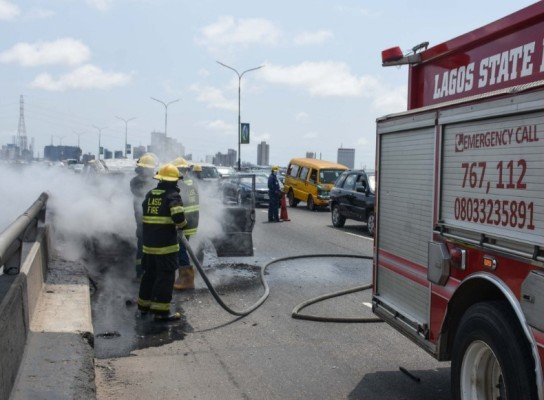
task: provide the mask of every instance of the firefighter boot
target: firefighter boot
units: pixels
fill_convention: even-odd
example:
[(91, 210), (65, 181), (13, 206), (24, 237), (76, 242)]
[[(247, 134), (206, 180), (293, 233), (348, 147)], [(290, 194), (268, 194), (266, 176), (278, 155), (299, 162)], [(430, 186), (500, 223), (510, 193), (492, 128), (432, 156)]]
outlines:
[(195, 273), (193, 267), (187, 268), (180, 268), (178, 278), (174, 284), (174, 289), (179, 291), (186, 290), (194, 289), (194, 277)]
[(156, 314), (154, 317), (154, 321), (159, 322), (167, 322), (180, 320), (182, 318), (182, 314), (179, 312), (174, 312), (176, 313), (160, 314)]

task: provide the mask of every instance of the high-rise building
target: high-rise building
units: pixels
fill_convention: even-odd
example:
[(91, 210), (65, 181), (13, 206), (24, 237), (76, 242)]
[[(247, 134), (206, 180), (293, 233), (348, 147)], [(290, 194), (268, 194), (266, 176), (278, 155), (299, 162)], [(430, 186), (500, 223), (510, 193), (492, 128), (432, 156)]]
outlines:
[(167, 161), (172, 160), (178, 157), (183, 157), (185, 154), (185, 148), (182, 144), (172, 137), (167, 137), (164, 133), (160, 132), (151, 132), (151, 144), (149, 147), (149, 151), (155, 153), (159, 158), (161, 160)]
[(235, 166), (237, 162), (237, 153), (236, 151), (232, 149), (228, 149), (228, 150), (227, 154), (222, 154), (224, 153), (218, 152), (213, 158), (213, 164), (217, 166)]
[(257, 145), (257, 165), (268, 166), (269, 164), (269, 144), (268, 144), (264, 141), (263, 141)]
[(314, 158), (316, 158), (316, 153), (314, 152), (306, 152), (306, 158), (316, 159)]
[(355, 164), (355, 149), (353, 148), (341, 148), (343, 147), (339, 148), (338, 149), (337, 163), (344, 165), (348, 168), (353, 169)]

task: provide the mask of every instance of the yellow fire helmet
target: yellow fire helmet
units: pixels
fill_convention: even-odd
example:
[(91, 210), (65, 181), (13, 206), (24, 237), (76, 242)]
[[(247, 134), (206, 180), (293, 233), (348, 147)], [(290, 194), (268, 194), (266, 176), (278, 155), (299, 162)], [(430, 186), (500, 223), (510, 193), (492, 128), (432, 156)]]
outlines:
[(181, 157), (179, 157), (177, 158), (170, 163), (179, 168), (188, 168), (189, 166), (188, 162), (183, 158)]
[(279, 171), (280, 167), (279, 169), (279, 166), (273, 166), (271, 169), (271, 170), (276, 172)]
[(202, 166), (198, 164), (194, 164), (196, 165), (193, 165), (193, 172), (202, 172)]
[(179, 170), (178, 169), (175, 165), (171, 164), (165, 164), (165, 165), (161, 167), (159, 171), (153, 178), (162, 181), (166, 181), (175, 182), (179, 180), (180, 178)]
[(140, 167), (154, 169), (157, 165), (157, 160), (155, 156), (150, 153), (146, 153), (140, 157), (137, 161), (136, 165)]

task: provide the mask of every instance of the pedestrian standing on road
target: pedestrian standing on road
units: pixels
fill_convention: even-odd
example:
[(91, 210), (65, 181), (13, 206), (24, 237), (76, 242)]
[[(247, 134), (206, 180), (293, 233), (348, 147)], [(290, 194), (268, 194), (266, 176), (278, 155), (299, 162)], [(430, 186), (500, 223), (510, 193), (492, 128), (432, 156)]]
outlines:
[(153, 177), (159, 181), (156, 188), (148, 192), (142, 204), (143, 212), (143, 250), (142, 264), (144, 271), (141, 282), (138, 300), (138, 307), (142, 315), (151, 312), (154, 316), (155, 321), (169, 321), (181, 319), (181, 312), (170, 313), (170, 305), (175, 277), (175, 273), (179, 266), (178, 259), (179, 245), (177, 231), (182, 229), (187, 225), (182, 200), (177, 185), (179, 178), (179, 172), (177, 167), (171, 164), (167, 164), (160, 169), (158, 174)]
[(268, 216), (268, 222), (280, 222), (278, 209), (279, 209), (280, 200), (281, 192), (279, 182), (277, 177), (277, 173), (279, 170), (279, 166), (273, 166), (270, 175), (268, 179), (269, 201)]
[(139, 280), (143, 274), (143, 270), (141, 265), (142, 253), (142, 203), (148, 191), (152, 189), (155, 185), (153, 178), (154, 172), (157, 165), (157, 159), (152, 153), (146, 153), (137, 160), (135, 172), (136, 172), (136, 176), (130, 181), (130, 187), (133, 197), (133, 202), (134, 214), (136, 222), (137, 251), (135, 265), (136, 280)]

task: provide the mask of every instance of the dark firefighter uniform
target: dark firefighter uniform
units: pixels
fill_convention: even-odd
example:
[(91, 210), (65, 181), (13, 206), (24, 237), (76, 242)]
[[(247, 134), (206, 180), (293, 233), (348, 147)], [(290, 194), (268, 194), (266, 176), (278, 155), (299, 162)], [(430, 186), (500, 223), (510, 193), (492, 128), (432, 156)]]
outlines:
[(178, 253), (180, 248), (178, 241), (177, 230), (188, 225), (185, 217), (183, 204), (177, 186), (179, 175), (177, 168), (170, 164), (166, 164), (154, 178), (161, 180), (156, 189), (150, 190), (142, 204), (143, 212), (143, 253), (142, 264), (145, 271), (141, 281), (138, 303), (138, 308), (143, 312), (150, 311), (154, 314), (156, 319), (177, 319), (182, 316), (178, 313), (170, 315), (170, 302), (172, 298), (172, 291), (175, 278), (175, 272), (178, 267)]
[(142, 202), (146, 195), (146, 193), (154, 187), (153, 175), (156, 161), (153, 155), (145, 153), (137, 162), (136, 175), (130, 182), (130, 187), (133, 198), (134, 213), (136, 224), (137, 250), (135, 266), (136, 266), (136, 277), (140, 278), (143, 272), (141, 265), (142, 253), (142, 236), (143, 232), (142, 225)]

